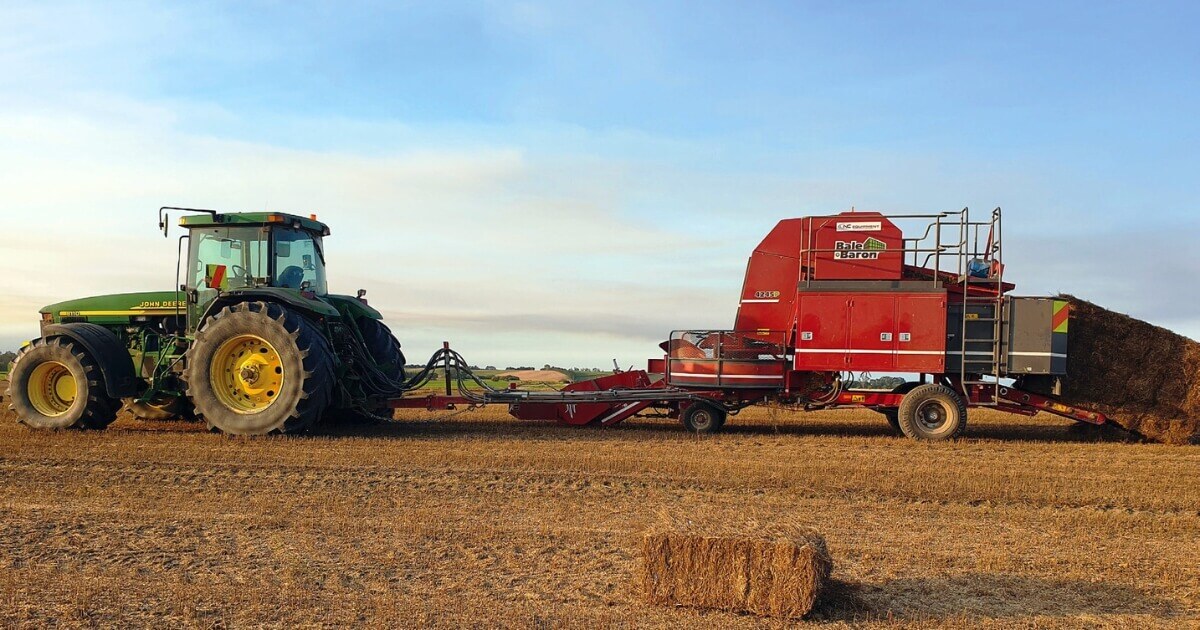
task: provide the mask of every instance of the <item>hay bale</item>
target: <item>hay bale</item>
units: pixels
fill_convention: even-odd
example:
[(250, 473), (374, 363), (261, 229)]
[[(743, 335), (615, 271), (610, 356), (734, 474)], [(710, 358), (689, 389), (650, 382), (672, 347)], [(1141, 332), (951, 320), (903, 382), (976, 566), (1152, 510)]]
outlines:
[(1200, 443), (1200, 343), (1165, 329), (1101, 307), (1070, 295), (1060, 295), (1071, 303), (1068, 339), (1067, 373), (1061, 398), (1066, 402), (1096, 409), (1124, 428), (1154, 440), (1173, 444)]
[(795, 529), (788, 531), (778, 529), (735, 532), (727, 528), (672, 527), (649, 531), (644, 535), (642, 547), (642, 586), (647, 598), (652, 604), (686, 606), (734, 611), (789, 618), (800, 618), (810, 611), (828, 580), (832, 565), (823, 537), (811, 530)]

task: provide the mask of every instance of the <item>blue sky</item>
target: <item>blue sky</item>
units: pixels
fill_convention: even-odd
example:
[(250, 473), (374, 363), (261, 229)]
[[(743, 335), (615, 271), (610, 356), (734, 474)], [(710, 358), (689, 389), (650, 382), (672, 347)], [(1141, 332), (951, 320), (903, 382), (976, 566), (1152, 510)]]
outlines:
[(730, 326), (746, 256), (779, 218), (856, 208), (898, 212), (1005, 207), (1008, 272), (1025, 294), (1067, 291), (1200, 338), (1200, 301), (1177, 291), (1200, 275), (1192, 244), (1200, 230), (1200, 46), (1193, 33), (1200, 11), (1195, 3), (796, 2), (792, 3), (0, 3), (0, 247), (10, 271), (0, 281), (0, 348), (36, 334), (36, 308), (77, 295), (171, 287), (175, 246), (154, 232), (153, 211), (161, 204), (316, 212), (332, 225), (330, 282), (344, 293), (365, 287), (413, 356), (423, 356), (445, 338), (478, 363), (639, 364), (671, 328)]

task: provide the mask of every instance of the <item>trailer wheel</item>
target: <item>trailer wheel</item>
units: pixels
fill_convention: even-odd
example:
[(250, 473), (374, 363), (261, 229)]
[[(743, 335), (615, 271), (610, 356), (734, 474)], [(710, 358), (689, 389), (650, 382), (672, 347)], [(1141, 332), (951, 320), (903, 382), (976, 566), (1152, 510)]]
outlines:
[(329, 403), (333, 390), (334, 367), (332, 353), (325, 337), (302, 316), (276, 303), (246, 302), (226, 307), (203, 323), (185, 357), (186, 366), (182, 376), (197, 416), (219, 431), (241, 435), (254, 435), (274, 432), (295, 433), (305, 430), (318, 422)]
[[(898, 434), (903, 434), (900, 427), (898, 412), (898, 408), (889, 407), (878, 409), (878, 412), (884, 415), (892, 429)], [(922, 384), (919, 382), (906, 382), (894, 388), (891, 393), (898, 394), (906, 394)]]
[(96, 360), (84, 350), (68, 340), (58, 337), (47, 339), (38, 339), (21, 351), (13, 364), (9, 379), (8, 395), (11, 400), (11, 409), (16, 412), (18, 421), (32, 428), (43, 429), (104, 429), (114, 420), (119, 404), (107, 397)]
[(684, 410), (681, 416), (681, 420), (688, 430), (698, 433), (714, 433), (720, 430), (723, 426), (727, 417), (725, 410), (707, 403), (693, 403)]
[(907, 436), (914, 439), (929, 440), (945, 440), (957, 437), (965, 427), (967, 413), (965, 401), (952, 389), (941, 384), (925, 384), (914, 388), (904, 397), (898, 410), (898, 419), (900, 430)]

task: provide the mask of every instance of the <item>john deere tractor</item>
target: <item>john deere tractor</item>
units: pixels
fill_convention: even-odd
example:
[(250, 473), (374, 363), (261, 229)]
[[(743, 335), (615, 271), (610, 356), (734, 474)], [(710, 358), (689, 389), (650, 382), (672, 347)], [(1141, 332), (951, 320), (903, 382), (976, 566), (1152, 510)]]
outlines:
[(385, 410), (384, 400), (405, 391), (405, 359), (398, 342), (364, 298), (328, 293), (322, 240), (331, 230), (318, 220), (284, 213), (233, 213), (170, 207), (159, 210), (159, 226), (167, 233), (166, 209), (192, 212), (181, 217), (187, 253), (183, 279), (176, 278), (176, 290), (95, 296), (52, 304), (41, 309), (41, 335), (22, 350), (13, 364), (8, 394), (19, 421), (31, 427), (49, 429), (102, 429), (109, 425), (123, 405), (144, 418), (194, 417), (207, 423), (211, 429), (233, 434), (297, 433), (314, 426), (330, 409), (371, 416)]

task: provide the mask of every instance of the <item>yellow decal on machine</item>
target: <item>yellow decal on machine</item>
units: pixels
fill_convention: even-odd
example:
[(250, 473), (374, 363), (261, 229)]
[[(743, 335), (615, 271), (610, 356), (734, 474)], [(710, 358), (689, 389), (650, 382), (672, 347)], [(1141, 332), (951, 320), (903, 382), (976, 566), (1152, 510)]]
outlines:
[(1061, 300), (1055, 300), (1053, 303), (1052, 332), (1057, 333), (1068, 333), (1070, 307), (1069, 302)]

